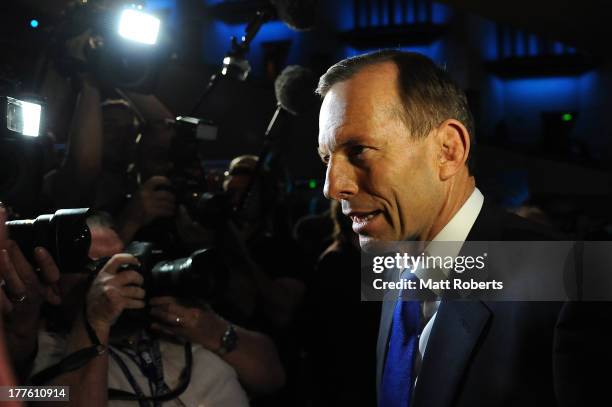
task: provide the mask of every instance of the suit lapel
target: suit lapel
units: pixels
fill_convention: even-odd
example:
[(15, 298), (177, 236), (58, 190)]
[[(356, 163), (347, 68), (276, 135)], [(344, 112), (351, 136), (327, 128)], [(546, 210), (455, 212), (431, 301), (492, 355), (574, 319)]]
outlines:
[(386, 357), (387, 346), (389, 338), (388, 338), (392, 322), (394, 308), (395, 306), (395, 300), (390, 301), (384, 301), (382, 305), (381, 315), (377, 345), (377, 360), (376, 373), (377, 395), (379, 400), (380, 396), (380, 386), (382, 382), (382, 374)]
[[(444, 407), (451, 406), (466, 368), (467, 368), (478, 341), (492, 315), (491, 311), (481, 301), (451, 301), (443, 300), (437, 312), (436, 318), (429, 338), (414, 394), (413, 407)], [(487, 241), (499, 239), (501, 217), (494, 209), (485, 198), (482, 208), (466, 239), (468, 241)]]
[(491, 312), (482, 302), (472, 301), (444, 301), (440, 304), (428, 343), (415, 390), (413, 406), (418, 407), (446, 407), (451, 406), (465, 370), (469, 365), (470, 360), (477, 343), (484, 331), (491, 316)]
[[(463, 372), (468, 364), (470, 356), (492, 313), (482, 302), (470, 301), (443, 301), (439, 307), (426, 350), (414, 396), (413, 406), (443, 407), (451, 404)], [(501, 217), (485, 198), (482, 208), (466, 239), (470, 241), (483, 241), (500, 240)], [(395, 301), (384, 301), (382, 308), (377, 348), (377, 395), (379, 393)]]

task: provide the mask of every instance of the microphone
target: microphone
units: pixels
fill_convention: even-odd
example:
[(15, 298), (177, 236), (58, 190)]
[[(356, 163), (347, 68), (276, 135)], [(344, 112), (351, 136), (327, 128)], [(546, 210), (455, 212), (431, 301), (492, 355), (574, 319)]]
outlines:
[(316, 11), (318, 0), (270, 0), (270, 3), (275, 7), (278, 18), (290, 27), (295, 30), (301, 31), (308, 30), (314, 27)]
[(314, 91), (317, 85), (317, 79), (310, 69), (297, 65), (290, 65), (285, 68), (277, 78), (274, 85), (275, 89), (275, 94), (278, 105), (292, 114), (297, 115), (308, 110), (316, 105), (318, 101)]
[(260, 210), (258, 203), (261, 199), (261, 191), (257, 186), (261, 181), (264, 166), (271, 161), (272, 157), (280, 153), (281, 147), (280, 138), (288, 135), (286, 125), (291, 117), (307, 112), (318, 105), (319, 99), (315, 93), (317, 79), (310, 69), (297, 65), (292, 65), (286, 67), (277, 78), (274, 85), (277, 102), (277, 107), (265, 133), (263, 149), (259, 156), (254, 174), (249, 181), (249, 184), (239, 201), (237, 212), (242, 219), (257, 219)]
[(204, 100), (216, 85), (220, 77), (230, 76), (243, 81), (247, 78), (251, 68), (246, 57), (250, 44), (263, 25), (276, 15), (282, 21), (294, 30), (303, 31), (308, 30), (314, 26), (316, 10), (318, 0), (261, 0), (256, 3), (259, 10), (254, 17), (248, 24), (243, 35), (239, 41), (236, 37), (231, 37), (231, 48), (223, 59), (223, 63), (219, 71), (212, 75), (206, 87), (191, 110), (190, 116), (194, 116)]
[(277, 78), (275, 82), (275, 94), (277, 101), (277, 108), (269, 124), (265, 134), (265, 141), (268, 142), (272, 139), (274, 127), (278, 127), (277, 122), (281, 116), (285, 116), (288, 114), (295, 116), (312, 108), (318, 103), (318, 99), (315, 94), (317, 80), (310, 69), (297, 65), (290, 65), (285, 68)]

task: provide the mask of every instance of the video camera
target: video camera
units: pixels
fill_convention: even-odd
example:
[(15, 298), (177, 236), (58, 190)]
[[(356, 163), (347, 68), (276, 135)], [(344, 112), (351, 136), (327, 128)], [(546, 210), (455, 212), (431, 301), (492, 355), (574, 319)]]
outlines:
[[(76, 3), (66, 13), (66, 17), (62, 25), (58, 28), (56, 43), (59, 65), (63, 71), (72, 73), (86, 70), (92, 72), (102, 83), (124, 89), (145, 92), (153, 89), (161, 65), (164, 59), (169, 57), (168, 36), (163, 35), (162, 20), (156, 15), (146, 12), (142, 1), (123, 1), (110, 7), (99, 1), (94, 1)], [(64, 43), (88, 32), (89, 36), (82, 49), (86, 61), (69, 53)]]

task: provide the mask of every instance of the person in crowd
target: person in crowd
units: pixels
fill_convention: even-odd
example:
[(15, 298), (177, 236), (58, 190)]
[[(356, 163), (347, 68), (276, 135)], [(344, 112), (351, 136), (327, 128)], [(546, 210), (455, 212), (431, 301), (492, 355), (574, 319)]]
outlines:
[[(122, 405), (126, 402), (108, 399), (108, 389), (122, 390), (136, 395), (150, 396), (168, 393), (181, 384), (181, 373), (186, 363), (183, 342), (190, 342), (193, 355), (193, 367), (189, 384), (186, 389), (164, 405), (190, 406), (195, 405), (226, 406), (247, 406), (250, 397), (270, 393), (281, 387), (284, 381), (284, 373), (274, 345), (266, 335), (237, 326), (224, 319), (209, 307), (196, 301), (169, 297), (154, 297), (146, 307), (142, 275), (134, 270), (119, 270), (123, 265), (138, 265), (138, 259), (122, 252), (123, 243), (105, 216), (97, 216), (89, 220), (92, 235), (91, 258), (110, 258), (96, 275), (78, 307), (71, 305), (67, 311), (74, 320), (68, 333), (41, 331), (38, 357), (34, 369), (36, 373), (74, 352), (91, 346), (99, 341), (107, 351), (95, 357), (78, 370), (65, 373), (53, 380), (52, 384), (71, 386), (70, 405)], [(127, 311), (145, 310), (153, 320), (150, 329), (143, 329), (142, 315), (125, 317)], [(72, 304), (68, 298), (84, 291), (74, 289), (80, 285), (73, 281), (70, 285), (73, 290), (65, 289), (66, 302)], [(159, 405), (160, 401), (150, 402), (141, 400), (140, 405)], [(79, 279), (92, 281), (85, 274)]]
[[(309, 286), (310, 331), (309, 350), (313, 364), (315, 382), (314, 405), (319, 406), (352, 405), (376, 405), (375, 359), (376, 335), (380, 312), (380, 302), (361, 302), (359, 296), (359, 285), (352, 272), (361, 268), (361, 257), (359, 248), (358, 235), (353, 232), (350, 220), (342, 214), (342, 206), (336, 201), (332, 201), (330, 207), (331, 218), (333, 222), (333, 242), (320, 257), (313, 277)], [(360, 368), (347, 372), (345, 368), (353, 362), (358, 354)], [(327, 336), (318, 335), (319, 332), (335, 332), (335, 337), (333, 341)]]
[[(492, 206), (479, 190), (469, 164), (474, 133), (474, 125), (465, 94), (447, 73), (422, 54), (393, 50), (383, 50), (343, 60), (334, 65), (320, 78), (318, 92), (323, 98), (319, 119), (319, 152), (326, 167), (325, 196), (340, 202), (343, 214), (350, 217), (362, 250), (374, 250), (381, 241), (433, 241), (556, 240), (555, 236), (541, 227)], [(404, 301), (400, 298), (383, 303), (377, 351), (377, 385), (379, 406), (464, 406), (513, 405), (528, 406), (555, 405), (553, 341), (560, 303), (457, 301), (448, 300)]]
[[(168, 109), (153, 95), (144, 95), (133, 93), (125, 93), (118, 90), (103, 92), (102, 87), (91, 74), (85, 74), (78, 78), (80, 90), (73, 117), (66, 156), (62, 166), (57, 170), (47, 175), (45, 182), (45, 191), (55, 207), (91, 207), (109, 212), (116, 219), (119, 234), (125, 244), (131, 242), (139, 231), (156, 220), (174, 217), (176, 210), (175, 196), (171, 191), (171, 182), (167, 176), (172, 165), (167, 157), (174, 132), (171, 124), (174, 118)], [(103, 99), (106, 93), (115, 96)]]

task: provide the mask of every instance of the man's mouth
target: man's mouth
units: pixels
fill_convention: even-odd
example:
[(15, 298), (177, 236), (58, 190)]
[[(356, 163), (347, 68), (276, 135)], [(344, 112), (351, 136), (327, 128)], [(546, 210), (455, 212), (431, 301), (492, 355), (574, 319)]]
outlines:
[(350, 212), (348, 215), (353, 223), (352, 227), (354, 232), (360, 234), (364, 233), (368, 225), (375, 220), (377, 216), (382, 213), (381, 209), (369, 212)]

